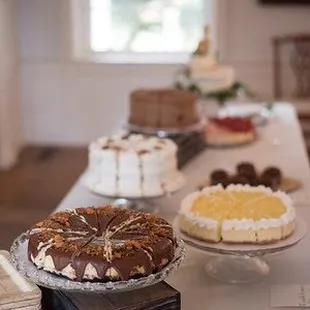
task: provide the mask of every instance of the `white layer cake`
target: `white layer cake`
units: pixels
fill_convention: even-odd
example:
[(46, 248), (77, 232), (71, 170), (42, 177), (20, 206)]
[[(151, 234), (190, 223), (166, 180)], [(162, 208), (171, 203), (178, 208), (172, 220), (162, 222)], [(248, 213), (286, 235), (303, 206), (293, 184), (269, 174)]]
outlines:
[(89, 167), (90, 173), (96, 186), (99, 191), (108, 195), (115, 196), (123, 195), (126, 196), (153, 196), (165, 194), (167, 190), (168, 183), (174, 182), (179, 182), (180, 174), (177, 169), (177, 146), (172, 140), (146, 136), (142, 135), (132, 134), (130, 135), (118, 135), (110, 138), (105, 137), (93, 142), (89, 147)]

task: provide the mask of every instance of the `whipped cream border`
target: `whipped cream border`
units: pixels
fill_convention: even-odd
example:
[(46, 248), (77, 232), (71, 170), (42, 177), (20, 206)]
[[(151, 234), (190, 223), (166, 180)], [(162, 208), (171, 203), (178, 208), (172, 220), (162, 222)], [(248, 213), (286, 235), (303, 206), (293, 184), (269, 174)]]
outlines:
[[(172, 140), (168, 138), (160, 138), (152, 136), (149, 136), (141, 134), (131, 134), (121, 133), (121, 134), (109, 136), (104, 136), (97, 139), (91, 142), (88, 147), (88, 151), (91, 152), (98, 151), (102, 152), (114, 150), (111, 148), (103, 149), (103, 147), (107, 146), (108, 142), (113, 142), (117, 143), (126, 137), (125, 140), (135, 142), (138, 144), (142, 141), (149, 142), (153, 142), (152, 145), (155, 146), (159, 144), (162, 146), (161, 151), (165, 150), (174, 151), (176, 152), (178, 148), (177, 144)], [(134, 151), (139, 152), (134, 148), (124, 148), (123, 150), (121, 145), (117, 145), (122, 149), (119, 150), (123, 152)], [(157, 152), (155, 150), (150, 150)]]
[(255, 221), (252, 219), (239, 219), (223, 220), (221, 230), (247, 230), (252, 229), (256, 231), (260, 229), (265, 229), (281, 227), (288, 224), (294, 220), (296, 216), (295, 210), (292, 199), (285, 193), (280, 191), (274, 192), (269, 188), (262, 186), (253, 187), (249, 185), (232, 184), (225, 189), (220, 185), (206, 187), (200, 191), (197, 191), (189, 194), (182, 200), (179, 214), (183, 215), (194, 224), (196, 224), (200, 227), (204, 227), (208, 229), (216, 228), (219, 224), (219, 221), (215, 219), (202, 217), (194, 214), (191, 211), (191, 207), (196, 199), (201, 196), (207, 196), (215, 192), (221, 191), (236, 192), (252, 192), (263, 193), (271, 197), (276, 197), (280, 199), (287, 211), (278, 218), (265, 218)]

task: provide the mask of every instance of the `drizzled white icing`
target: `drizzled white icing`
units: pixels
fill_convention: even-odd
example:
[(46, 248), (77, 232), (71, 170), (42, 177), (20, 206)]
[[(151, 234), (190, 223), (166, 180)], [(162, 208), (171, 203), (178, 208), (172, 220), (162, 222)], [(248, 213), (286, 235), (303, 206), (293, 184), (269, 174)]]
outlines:
[(51, 248), (53, 244), (51, 241), (50, 243), (46, 243), (42, 246), (41, 247), (36, 257), (31, 257), (33, 262), (36, 263), (34, 264), (40, 268), (42, 268), (44, 266), (46, 257), (46, 251), (50, 248)]
[(73, 209), (71, 212), (79, 218), (81, 222), (82, 222), (86, 225), (92, 230), (97, 231), (97, 228), (93, 227), (87, 222), (85, 217), (82, 215), (77, 213), (76, 209)]

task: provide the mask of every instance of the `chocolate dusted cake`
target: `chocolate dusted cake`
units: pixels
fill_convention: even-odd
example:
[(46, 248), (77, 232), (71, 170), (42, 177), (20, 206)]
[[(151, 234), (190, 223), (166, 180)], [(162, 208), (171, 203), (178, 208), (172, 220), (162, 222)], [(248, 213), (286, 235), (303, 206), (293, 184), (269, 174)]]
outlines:
[(193, 94), (186, 91), (174, 89), (139, 89), (134, 91), (130, 95), (129, 124), (141, 127), (160, 129), (182, 128), (197, 124), (200, 119), (198, 108), (197, 97)]
[(154, 215), (121, 208), (116, 208), (109, 206), (96, 208), (92, 207), (75, 209), (53, 214), (47, 219), (36, 224), (29, 232), (28, 257), (38, 268), (78, 281), (95, 281), (99, 282), (116, 281), (124, 281), (149, 275), (158, 272), (171, 262), (177, 245), (172, 227), (164, 220)]

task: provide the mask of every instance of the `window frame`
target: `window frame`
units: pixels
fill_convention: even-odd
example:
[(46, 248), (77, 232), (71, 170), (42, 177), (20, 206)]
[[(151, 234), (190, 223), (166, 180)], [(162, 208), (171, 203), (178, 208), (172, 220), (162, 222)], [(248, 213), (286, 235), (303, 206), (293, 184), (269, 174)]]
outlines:
[[(104, 52), (96, 52), (91, 49), (90, 40), (90, 21), (89, 4), (90, 0), (70, 0), (70, 10), (71, 14), (70, 18), (71, 22), (72, 53), (75, 60), (82, 61), (112, 64), (180, 64), (188, 62), (190, 57), (189, 53), (183, 52)], [(212, 52), (216, 53), (218, 50), (217, 29), (218, 31), (217, 20), (218, 22), (219, 2), (224, 0), (205, 0), (204, 11), (206, 11), (206, 1), (212, 1), (211, 5), (212, 9), (211, 18), (211, 26)]]

